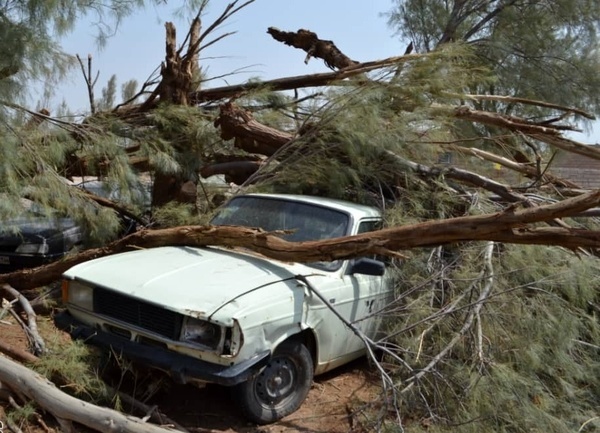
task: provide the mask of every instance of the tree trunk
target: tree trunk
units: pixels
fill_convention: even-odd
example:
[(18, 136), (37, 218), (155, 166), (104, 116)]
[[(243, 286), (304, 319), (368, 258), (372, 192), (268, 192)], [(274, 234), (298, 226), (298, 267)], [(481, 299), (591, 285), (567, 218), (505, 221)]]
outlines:
[[(161, 81), (149, 99), (144, 103), (142, 107), (154, 106), (157, 95), (160, 102), (186, 106), (190, 104), (189, 96), (197, 90), (199, 70), (198, 59), (200, 28), (200, 20), (197, 16), (191, 26), (187, 52), (183, 57), (177, 48), (176, 29), (172, 22), (165, 23), (166, 31), (166, 51), (165, 60), (161, 66)], [(163, 173), (156, 167), (156, 173), (152, 196), (152, 205), (158, 207), (162, 206), (172, 201), (176, 201), (195, 205), (197, 198), (197, 182), (190, 179), (185, 179), (178, 175)]]
[(230, 226), (186, 226), (157, 230), (144, 229), (101, 248), (91, 249), (57, 262), (39, 268), (23, 270), (0, 276), (0, 283), (7, 283), (18, 289), (34, 288), (57, 280), (63, 272), (76, 264), (96, 258), (129, 250), (133, 248), (152, 248), (166, 245), (185, 246), (222, 246), (231, 248), (238, 247), (249, 249), (272, 259), (297, 262), (331, 261), (373, 255), (397, 256), (400, 250), (469, 241), (498, 241), (507, 243), (556, 245), (574, 249), (579, 247), (600, 248), (600, 231), (559, 227), (536, 227), (529, 224), (544, 222), (552, 222), (557, 219), (575, 216), (593, 207), (600, 205), (600, 189), (589, 193), (548, 205), (516, 210), (513, 206), (504, 211), (491, 214), (458, 217), (444, 220), (435, 220), (339, 238), (305, 242), (290, 242), (281, 238), (282, 232), (265, 232), (259, 229)]

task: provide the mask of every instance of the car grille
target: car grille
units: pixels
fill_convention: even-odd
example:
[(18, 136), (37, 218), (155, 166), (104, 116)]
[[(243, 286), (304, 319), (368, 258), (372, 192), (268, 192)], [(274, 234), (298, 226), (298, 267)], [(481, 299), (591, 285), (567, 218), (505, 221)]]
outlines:
[(94, 311), (98, 313), (138, 327), (160, 335), (170, 339), (179, 340), (183, 319), (182, 315), (162, 308), (158, 306), (127, 296), (122, 295), (111, 291), (95, 288), (94, 293)]

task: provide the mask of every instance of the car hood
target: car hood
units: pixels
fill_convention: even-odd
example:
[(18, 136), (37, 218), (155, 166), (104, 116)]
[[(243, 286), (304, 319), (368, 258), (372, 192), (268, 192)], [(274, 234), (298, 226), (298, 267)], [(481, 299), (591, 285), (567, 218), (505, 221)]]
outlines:
[(70, 269), (63, 275), (67, 278), (81, 280), (116, 291), (124, 295), (131, 296), (156, 304), (173, 311), (205, 319), (225, 304), (255, 289), (265, 290), (265, 299), (275, 296), (286, 296), (281, 287), (273, 284), (284, 280), (291, 280), (296, 274), (313, 274), (315, 270), (300, 264), (271, 261), (254, 255), (215, 248), (171, 247), (161, 247), (108, 256), (80, 264)]

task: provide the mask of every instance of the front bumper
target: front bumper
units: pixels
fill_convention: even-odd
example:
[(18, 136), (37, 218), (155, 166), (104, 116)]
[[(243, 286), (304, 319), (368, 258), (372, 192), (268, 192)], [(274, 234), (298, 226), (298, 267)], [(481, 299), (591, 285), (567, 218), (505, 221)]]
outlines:
[(204, 361), (163, 348), (144, 345), (107, 332), (96, 329), (75, 319), (67, 310), (54, 316), (54, 322), (58, 328), (69, 333), (73, 339), (81, 339), (90, 344), (104, 348), (110, 348), (116, 353), (141, 364), (167, 372), (176, 383), (187, 383), (193, 380), (231, 386), (244, 382), (256, 374), (268, 363), (271, 354), (269, 350), (265, 350), (242, 362), (231, 366), (225, 366)]

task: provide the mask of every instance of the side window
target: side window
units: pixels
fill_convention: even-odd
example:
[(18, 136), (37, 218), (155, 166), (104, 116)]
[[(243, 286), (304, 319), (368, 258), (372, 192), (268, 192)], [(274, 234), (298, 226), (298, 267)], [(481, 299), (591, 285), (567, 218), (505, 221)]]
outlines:
[[(382, 220), (366, 220), (364, 221), (360, 221), (359, 224), (357, 234), (359, 234), (373, 231), (378, 230), (382, 228)], [(387, 264), (390, 259), (384, 256), (374, 255), (369, 257), (370, 258), (381, 261)]]
[(360, 221), (358, 229), (357, 234), (378, 230), (382, 228), (382, 222), (379, 220), (369, 220), (365, 221)]

